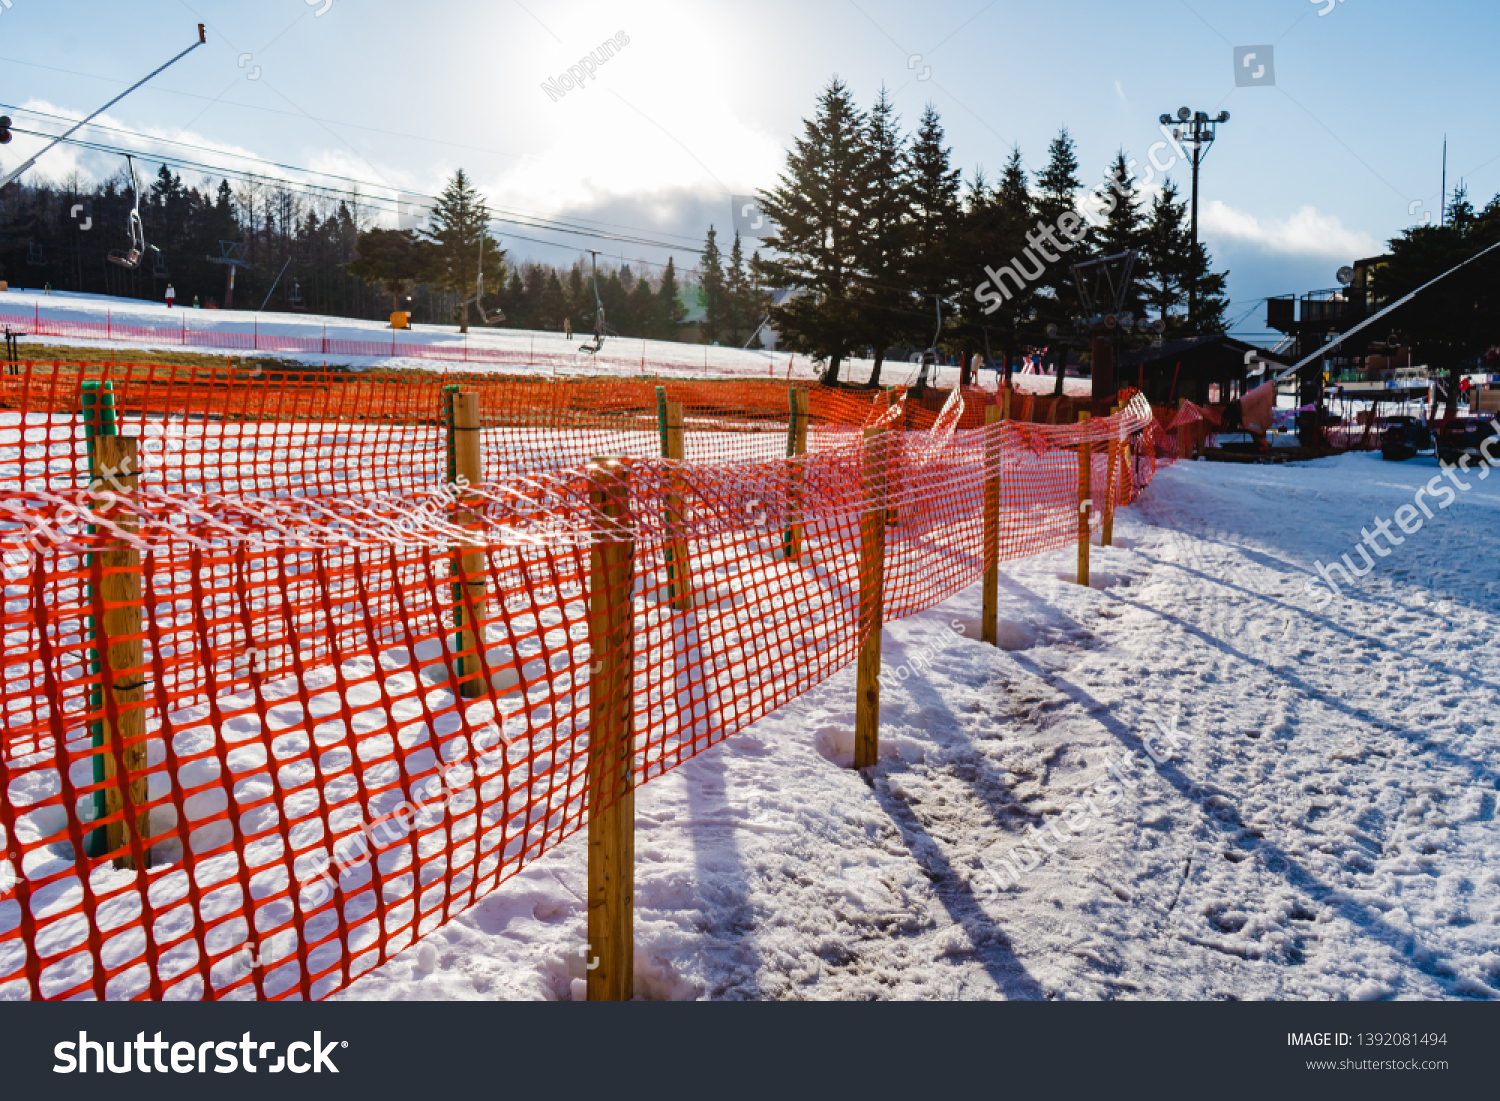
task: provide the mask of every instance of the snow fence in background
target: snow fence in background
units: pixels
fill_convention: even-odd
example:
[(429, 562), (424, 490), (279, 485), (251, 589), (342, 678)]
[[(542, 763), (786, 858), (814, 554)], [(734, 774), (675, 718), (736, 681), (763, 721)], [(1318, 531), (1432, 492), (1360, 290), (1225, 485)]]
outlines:
[[(1079, 535), (1080, 444), (1093, 443), (1094, 516), (1133, 499), (1154, 473), (1160, 430), (1142, 398), (1084, 425), (984, 422), (984, 391), (951, 394), (938, 408), (900, 392), (806, 388), (807, 448), (790, 446), (788, 386), (761, 382), (644, 384), (478, 378), (433, 382), (337, 375), (256, 378), (176, 368), (34, 367), (0, 380), (0, 541), (6, 547), (0, 773), (0, 998), (323, 998), (440, 926), (587, 823), (591, 676), (606, 662), (633, 670), (634, 782), (643, 784), (754, 722), (852, 662), (861, 648), (861, 519), (884, 510), (884, 617), (901, 618), (937, 604), (979, 580), (990, 557), (984, 538), (985, 480), (999, 479), (999, 557), (1007, 560), (1072, 543)], [(600, 654), (590, 623), (592, 562), (602, 546), (631, 547), (630, 630), (618, 654)], [(139, 441), (140, 483), (112, 495), (89, 490), (89, 435), (104, 382), (114, 400), (114, 430)], [(477, 392), (483, 481), (473, 487), (452, 481), (453, 390)], [(686, 461), (662, 460), (664, 401), (683, 405)], [(878, 445), (883, 477), (871, 483), (867, 464)], [(623, 505), (622, 515), (600, 507), (601, 491)]]

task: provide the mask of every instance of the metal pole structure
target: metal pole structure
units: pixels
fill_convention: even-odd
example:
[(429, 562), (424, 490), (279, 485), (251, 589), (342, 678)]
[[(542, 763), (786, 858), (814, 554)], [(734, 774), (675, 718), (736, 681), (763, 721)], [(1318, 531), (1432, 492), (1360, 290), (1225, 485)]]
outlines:
[(6, 185), (36, 163), (39, 158), (127, 96), (142, 86), (206, 42), (206, 34), (204, 26), (201, 22), (198, 26), (200, 37), (199, 41), (126, 90), (55, 139), (35, 155), (17, 168), (0, 179), (0, 189)]
[(289, 256), (279, 273), (265, 299), (261, 308), (257, 312), (263, 312), (271, 297), (288, 267), (292, 258)]
[(1188, 288), (1188, 322), (1190, 330), (1197, 311), (1197, 298), (1196, 273), (1191, 266), (1197, 255), (1198, 235), (1199, 181), (1202, 146), (1195, 141), (1192, 148), (1191, 219), (1191, 246)]
[[(1159, 121), (1164, 129), (1176, 123), (1171, 133), (1172, 140), (1191, 146), (1191, 201), (1190, 228), (1192, 249), (1189, 262), (1196, 260), (1198, 241), (1199, 178), (1201, 164), (1207, 149), (1216, 138), (1216, 125), (1229, 121), (1229, 113), (1221, 111), (1215, 117), (1201, 111), (1195, 112), (1184, 106), (1177, 111), (1175, 118), (1168, 114), (1161, 115)], [(1192, 325), (1197, 313), (1197, 282), (1195, 273), (1188, 276), (1188, 324)]]

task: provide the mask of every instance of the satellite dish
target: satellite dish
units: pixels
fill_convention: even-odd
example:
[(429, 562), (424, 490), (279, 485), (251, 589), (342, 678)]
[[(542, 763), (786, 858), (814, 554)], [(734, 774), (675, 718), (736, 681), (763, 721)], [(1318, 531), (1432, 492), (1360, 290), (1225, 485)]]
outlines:
[(1187, 121), (1191, 118), (1192, 113), (1188, 107), (1180, 107), (1177, 113), (1177, 116), (1180, 121)]
[(1338, 269), (1336, 277), (1339, 283), (1346, 286), (1352, 283), (1354, 278), (1354, 272), (1352, 267), (1346, 265)]
[(1230, 113), (1227, 111), (1220, 111), (1217, 121), (1224, 124), (1230, 120)]
[(1159, 122), (1163, 125), (1169, 125), (1172, 120), (1172, 116), (1168, 114), (1162, 114), (1159, 119)]
[(1109, 314), (1104, 317), (1103, 323), (1105, 328), (1110, 329), (1116, 328), (1118, 323), (1116, 316), (1112, 314)]

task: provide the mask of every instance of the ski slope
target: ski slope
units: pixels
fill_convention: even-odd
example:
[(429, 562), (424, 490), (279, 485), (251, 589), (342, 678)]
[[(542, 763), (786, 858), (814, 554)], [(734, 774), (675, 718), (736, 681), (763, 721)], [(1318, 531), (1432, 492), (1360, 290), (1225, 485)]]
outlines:
[[(176, 334), (211, 334), (245, 344), (225, 351), (237, 358), (261, 355), (359, 371), (371, 368), (557, 375), (642, 373), (672, 377), (729, 377), (814, 379), (820, 374), (815, 363), (804, 355), (630, 338), (608, 338), (598, 358), (578, 350), (585, 337), (576, 333), (571, 341), (558, 332), (472, 326), (467, 338), (453, 326), (423, 325), (395, 333), (383, 322), (308, 314), (259, 313), (249, 310), (195, 310), (127, 298), (65, 292), (10, 291), (0, 294), (0, 324), (32, 331), (33, 324), (81, 324), (106, 327), (98, 336), (43, 336), (40, 342), (115, 351), (122, 362), (131, 350), (213, 352), (213, 347), (185, 345)], [(394, 339), (394, 355), (345, 355), (322, 352), (323, 342), (383, 343)], [(916, 365), (888, 360), (881, 371), (884, 384), (900, 384), (916, 380)], [(845, 362), (841, 377), (850, 383), (868, 380), (874, 363), (866, 358)], [(1019, 388), (1050, 394), (1055, 381), (1051, 376), (1016, 375)], [(112, 326), (154, 329), (164, 335), (156, 340), (109, 336)], [(958, 382), (958, 367), (937, 368), (937, 384), (950, 387)], [(1068, 378), (1064, 383), (1068, 395), (1089, 394), (1089, 379)], [(277, 340), (318, 343), (315, 351), (277, 350)], [(508, 353), (516, 362), (490, 363), (476, 357), (482, 352)], [(995, 375), (986, 371), (980, 383), (993, 390)], [(423, 355), (402, 354), (402, 348), (422, 350)], [(22, 358), (29, 339), (22, 338)], [(477, 356), (465, 362), (466, 350)]]

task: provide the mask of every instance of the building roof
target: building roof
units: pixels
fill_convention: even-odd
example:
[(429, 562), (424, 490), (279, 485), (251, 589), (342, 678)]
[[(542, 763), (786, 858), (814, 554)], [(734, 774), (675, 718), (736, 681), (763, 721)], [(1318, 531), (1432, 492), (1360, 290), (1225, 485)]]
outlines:
[(1259, 346), (1222, 334), (1217, 335), (1188, 337), (1165, 341), (1158, 347), (1148, 346), (1121, 353), (1116, 361), (1117, 367), (1150, 368), (1159, 365), (1174, 365), (1178, 362), (1196, 360), (1203, 357), (1218, 358), (1231, 355), (1242, 361), (1246, 352), (1254, 351), (1259, 359), (1291, 366), (1295, 361)]

